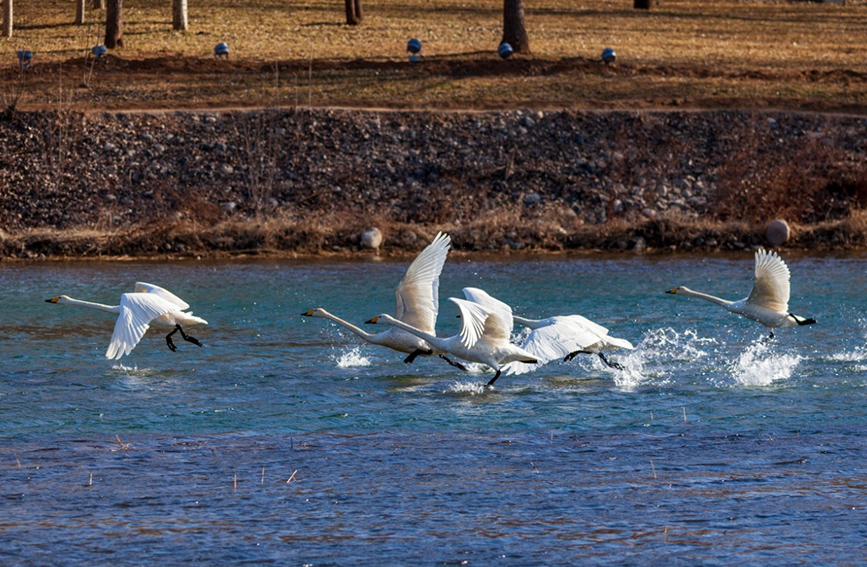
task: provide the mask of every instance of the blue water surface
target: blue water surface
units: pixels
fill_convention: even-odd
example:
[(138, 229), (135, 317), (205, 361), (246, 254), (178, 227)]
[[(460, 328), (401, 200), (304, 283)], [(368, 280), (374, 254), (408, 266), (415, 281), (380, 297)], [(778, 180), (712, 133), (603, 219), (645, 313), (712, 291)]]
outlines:
[[(394, 289), (409, 261), (283, 261), (0, 263), (0, 472), (0, 565), (278, 564), (283, 565), (726, 565), (859, 564), (867, 537), (866, 352), (867, 260), (859, 256), (816, 257), (785, 254), (793, 275), (791, 311), (819, 321), (818, 325), (780, 329), (769, 343), (765, 328), (703, 301), (662, 293), (680, 284), (734, 300), (746, 296), (751, 286), (753, 258), (747, 253), (715, 256), (601, 256), (499, 260), (452, 255), (442, 273), (438, 333), (451, 336), (460, 328), (455, 307), (445, 300), (467, 286), (481, 287), (531, 318), (579, 312), (636, 345), (636, 350), (610, 353), (626, 370), (614, 370), (592, 355), (499, 379), (493, 391), (482, 387), (492, 373), (476, 366), (464, 373), (433, 357), (403, 364), (404, 355), (369, 345), (329, 321), (299, 316), (319, 306), (357, 324), (394, 308)], [(162, 334), (151, 330), (131, 354), (118, 363), (103, 358), (114, 323), (112, 315), (43, 301), (60, 294), (114, 305), (138, 280), (164, 286), (184, 298), (210, 325), (188, 330), (206, 345), (202, 349), (178, 339), (178, 352), (168, 351)]]

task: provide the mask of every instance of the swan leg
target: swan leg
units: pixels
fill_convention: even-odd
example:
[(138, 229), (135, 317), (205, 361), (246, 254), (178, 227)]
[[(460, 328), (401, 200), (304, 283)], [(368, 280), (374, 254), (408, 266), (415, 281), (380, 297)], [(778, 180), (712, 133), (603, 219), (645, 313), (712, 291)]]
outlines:
[(454, 361), (443, 355), (439, 356), (449, 364), (463, 371), (467, 371), (468, 370), (466, 366), (458, 362)]
[(177, 350), (176, 346), (175, 346), (171, 337), (180, 330), (180, 326), (176, 325), (175, 329), (174, 329), (165, 337), (168, 348), (173, 352)]
[(185, 333), (178, 323), (173, 330), (166, 336), (166, 341), (169, 349), (173, 352), (177, 350), (175, 346), (171, 337), (177, 332), (181, 332), (180, 333), (183, 339), (196, 345), (202, 347), (202, 343), (192, 336)]
[(428, 356), (433, 354), (433, 350), (425, 350), (417, 349), (410, 354), (404, 361), (404, 363), (410, 364), (414, 361), (417, 356), (422, 355), (426, 355)]
[(570, 353), (564, 357), (563, 362), (568, 362), (575, 358), (578, 354), (592, 354), (594, 353), (588, 351), (578, 350), (579, 351), (574, 351)]
[(789, 312), (789, 316), (800, 326), (814, 324), (818, 322), (812, 318), (805, 319), (797, 316)]
[(610, 367), (619, 370), (625, 370), (625, 368), (621, 365), (619, 363), (610, 361), (602, 352), (599, 352), (598, 355), (605, 364)]
[(486, 386), (491, 387), (500, 376), (501, 372), (498, 368), (493, 378), (491, 380), (487, 382)]

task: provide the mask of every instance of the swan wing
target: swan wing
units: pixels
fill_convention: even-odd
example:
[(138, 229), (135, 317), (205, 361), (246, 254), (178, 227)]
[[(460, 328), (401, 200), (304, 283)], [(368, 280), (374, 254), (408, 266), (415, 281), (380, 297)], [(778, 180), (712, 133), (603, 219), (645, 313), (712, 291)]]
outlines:
[(468, 287), (462, 290), (467, 300), (474, 302), (484, 307), (501, 318), (501, 324), (508, 329), (507, 339), (513, 328), (514, 324), (512, 310), (510, 306), (503, 302), (493, 297), (486, 292), (478, 288)]
[(483, 334), (486, 329), (486, 322), (490, 314), (490, 312), (482, 306), (476, 303), (462, 299), (451, 297), (448, 299), (456, 304), (459, 309), (461, 318), (461, 327), (459, 335), (462, 343), (466, 348), (472, 348)]
[(128, 293), (121, 296), (120, 307), (120, 313), (116, 322), (109, 346), (106, 353), (106, 359), (117, 359), (129, 354), (141, 339), (149, 327), (150, 322), (161, 315), (178, 310), (176, 305), (158, 295), (147, 293)]
[(745, 303), (759, 306), (783, 313), (788, 312), (788, 303), (790, 295), (790, 272), (784, 261), (774, 252), (769, 252), (761, 249), (756, 252), (755, 259), (755, 280), (753, 288)]
[(160, 297), (172, 303), (180, 310), (186, 310), (191, 306), (187, 303), (171, 292), (159, 286), (143, 282), (137, 282), (135, 285), (135, 293), (149, 293)]
[(430, 333), (435, 333), (435, 329), (439, 306), (438, 297), (439, 278), (450, 247), (450, 237), (440, 231), (435, 238), (416, 258), (411, 264), (395, 291), (396, 299), (395, 317), (400, 320), (412, 326)]

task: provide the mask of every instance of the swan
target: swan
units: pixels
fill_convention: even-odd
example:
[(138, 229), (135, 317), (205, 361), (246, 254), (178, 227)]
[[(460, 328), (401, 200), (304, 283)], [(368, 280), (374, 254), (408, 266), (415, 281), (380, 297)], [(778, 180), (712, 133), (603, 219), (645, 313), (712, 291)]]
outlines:
[[(434, 239), (416, 258), (410, 265), (395, 291), (396, 301), (395, 318), (434, 336), (439, 305), (438, 298), (439, 278), (450, 247), (450, 237), (441, 231)], [(387, 347), (410, 355), (403, 362), (412, 363), (418, 355), (429, 356), (437, 354), (459, 368), (463, 366), (443, 356), (441, 351), (437, 351), (421, 338), (398, 328), (393, 327), (379, 333), (370, 333), (320, 307), (302, 313), (302, 316), (327, 319), (343, 327), (369, 343)]]
[(200, 347), (204, 346), (197, 339), (185, 333), (183, 328), (198, 324), (207, 324), (207, 321), (186, 311), (190, 307), (186, 302), (162, 287), (142, 282), (136, 282), (133, 293), (121, 294), (120, 305), (112, 306), (76, 299), (63, 295), (46, 300), (45, 302), (62, 305), (77, 305), (118, 315), (110, 343), (105, 355), (107, 359), (119, 359), (133, 350), (150, 326), (172, 329), (166, 337), (168, 348), (173, 351), (177, 350), (172, 340), (174, 333), (179, 332), (183, 339)]
[(367, 323), (387, 325), (401, 329), (423, 339), (434, 348), (462, 359), (487, 365), (495, 370), (495, 376), (485, 384), (492, 387), (502, 372), (501, 365), (516, 361), (531, 364), (538, 363), (537, 357), (509, 342), (512, 325), (511, 316), (507, 318), (501, 313), (469, 300), (451, 297), (449, 301), (453, 302), (460, 309), (461, 327), (459, 334), (449, 337), (441, 338), (414, 327), (385, 314), (370, 319)]
[(801, 317), (789, 312), (788, 303), (790, 296), (790, 272), (786, 264), (776, 253), (758, 249), (755, 254), (755, 278), (753, 287), (748, 297), (737, 301), (730, 301), (681, 286), (675, 288), (665, 293), (699, 298), (722, 306), (730, 311), (762, 324), (770, 329), (770, 339), (774, 338), (773, 329), (797, 325), (808, 325), (816, 323), (815, 319)]
[[(532, 319), (511, 315), (514, 322), (532, 330), (521, 347), (536, 357), (541, 365), (561, 357), (566, 363), (579, 354), (597, 354), (604, 363), (610, 367), (622, 370), (622, 365), (611, 361), (606, 357), (603, 351), (619, 348), (633, 350), (633, 345), (627, 340), (609, 336), (608, 329), (580, 315), (555, 316), (542, 319)], [(511, 313), (511, 307), (478, 288), (465, 288), (464, 292), (468, 299), (492, 309), (507, 310)], [(522, 374), (534, 368), (521, 362), (513, 362), (503, 367), (507, 374)]]

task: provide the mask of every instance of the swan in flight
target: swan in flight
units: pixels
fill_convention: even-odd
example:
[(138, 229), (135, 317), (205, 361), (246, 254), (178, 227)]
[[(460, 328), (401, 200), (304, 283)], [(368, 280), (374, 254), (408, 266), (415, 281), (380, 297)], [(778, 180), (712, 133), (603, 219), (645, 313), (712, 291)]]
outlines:
[(491, 309), (469, 300), (451, 297), (449, 301), (453, 302), (460, 309), (461, 327), (459, 334), (449, 337), (441, 338), (411, 326), (386, 314), (377, 316), (366, 322), (372, 324), (389, 325), (403, 330), (423, 339), (434, 348), (468, 361), (484, 364), (495, 370), (495, 376), (486, 384), (491, 387), (501, 374), (502, 365), (517, 361), (532, 365), (538, 362), (537, 358), (509, 341), (513, 324), (511, 314), (507, 317), (500, 311)]
[(683, 286), (676, 287), (666, 293), (700, 298), (722, 306), (730, 311), (762, 324), (770, 329), (770, 339), (774, 338), (773, 329), (797, 325), (807, 325), (817, 323), (814, 319), (794, 315), (787, 309), (790, 296), (790, 272), (786, 264), (776, 253), (758, 249), (755, 255), (755, 278), (753, 288), (748, 297), (737, 301), (730, 301), (707, 294), (691, 290)]
[[(579, 315), (554, 316), (542, 319), (531, 319), (512, 315), (513, 322), (532, 329), (521, 347), (533, 355), (542, 364), (558, 359), (569, 361), (579, 354), (597, 354), (604, 363), (610, 367), (623, 370), (621, 365), (608, 359), (602, 351), (620, 348), (632, 350), (634, 346), (627, 340), (609, 336), (608, 329)], [(465, 288), (464, 292), (468, 299), (491, 309), (508, 310), (511, 314), (511, 307), (478, 288)], [(504, 368), (507, 374), (522, 374), (535, 368), (518, 361), (508, 364)]]
[[(410, 265), (395, 291), (396, 300), (395, 317), (413, 327), (435, 336), (435, 328), (439, 305), (438, 296), (439, 278), (450, 247), (450, 237), (441, 231), (434, 239), (416, 258)], [(369, 333), (355, 325), (334, 315), (322, 308), (316, 308), (303, 313), (302, 316), (322, 318), (330, 320), (370, 343), (387, 347), (410, 355), (403, 361), (411, 364), (417, 356), (439, 355), (451, 364), (459, 367), (463, 366), (446, 358), (441, 351), (435, 350), (424, 340), (413, 334), (395, 327), (389, 328), (379, 333)]]
[(186, 311), (190, 307), (186, 302), (167, 290), (158, 286), (137, 281), (133, 293), (121, 294), (120, 305), (112, 306), (76, 299), (63, 295), (45, 301), (61, 305), (78, 305), (118, 315), (110, 343), (105, 356), (109, 359), (119, 359), (133, 350), (150, 326), (172, 329), (166, 337), (168, 348), (173, 351), (177, 351), (171, 337), (178, 331), (184, 340), (201, 347), (202, 343), (184, 332), (183, 328), (198, 324), (208, 324), (205, 320)]

